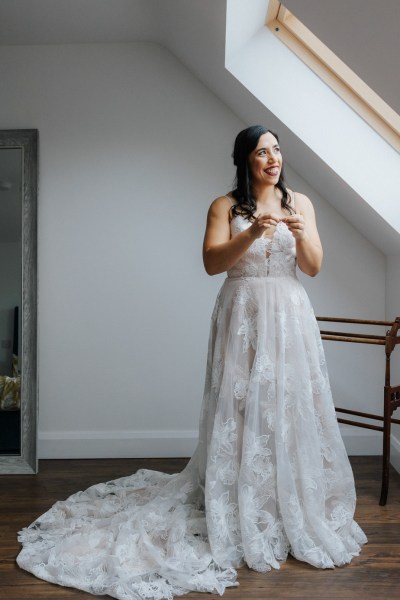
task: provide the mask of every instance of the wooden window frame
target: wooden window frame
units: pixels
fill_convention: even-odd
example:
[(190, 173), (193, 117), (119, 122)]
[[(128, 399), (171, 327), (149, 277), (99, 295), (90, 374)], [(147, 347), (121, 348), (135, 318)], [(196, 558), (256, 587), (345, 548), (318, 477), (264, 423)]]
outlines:
[(400, 151), (400, 116), (359, 77), (322, 42), (278, 0), (269, 0), (266, 22), (266, 26), (350, 106), (360, 116), (389, 143), (398, 151)]

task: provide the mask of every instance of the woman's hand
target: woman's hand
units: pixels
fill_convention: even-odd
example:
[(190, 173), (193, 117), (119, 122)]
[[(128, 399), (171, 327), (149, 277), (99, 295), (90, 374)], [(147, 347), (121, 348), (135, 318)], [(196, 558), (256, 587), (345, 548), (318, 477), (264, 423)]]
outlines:
[(283, 219), (275, 213), (265, 213), (256, 215), (254, 221), (250, 227), (249, 231), (254, 239), (260, 238), (269, 228), (274, 227)]
[(204, 239), (203, 250), (203, 258), (206, 271), (209, 275), (214, 275), (228, 270), (235, 265), (255, 240), (261, 237), (266, 230), (277, 225), (281, 219), (279, 215), (272, 213), (257, 214), (251, 225), (231, 238), (230, 227), (230, 222), (231, 202), (225, 195), (216, 199), (211, 205), (208, 213), (206, 230)]
[(301, 240), (305, 238), (306, 236), (305, 223), (303, 215), (297, 213), (283, 218), (282, 220), (287, 226), (291, 232), (295, 239)]
[(293, 215), (287, 216), (282, 219), (290, 230), (296, 241), (296, 252), (298, 267), (305, 273), (311, 276), (315, 276), (320, 271), (323, 256), (323, 252), (316, 224), (314, 209), (310, 200), (304, 194), (296, 193), (296, 208), (299, 212)]

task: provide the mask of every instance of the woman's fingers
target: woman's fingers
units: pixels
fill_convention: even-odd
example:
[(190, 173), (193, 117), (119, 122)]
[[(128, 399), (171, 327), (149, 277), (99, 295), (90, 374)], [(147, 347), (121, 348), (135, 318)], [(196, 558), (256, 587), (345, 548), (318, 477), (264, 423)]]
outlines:
[(257, 217), (258, 222), (261, 227), (267, 228), (271, 226), (276, 226), (281, 219), (278, 214), (270, 213), (265, 213), (267, 214), (262, 214)]
[(296, 215), (291, 215), (290, 217), (286, 217), (282, 219), (286, 224), (289, 228), (302, 229), (304, 228), (304, 220), (303, 216), (299, 214), (294, 214)]
[(300, 222), (304, 222), (304, 218), (302, 214), (297, 213), (286, 217), (284, 217), (282, 219), (286, 224)]
[(304, 217), (300, 214), (296, 214), (285, 217), (280, 216), (276, 213), (264, 213), (256, 215), (254, 225), (260, 233), (258, 234), (261, 235), (263, 231), (267, 230), (271, 227), (277, 226), (279, 222), (284, 222), (295, 237), (303, 237), (305, 228)]
[(303, 216), (300, 214), (295, 214), (290, 216), (283, 219), (289, 229), (295, 237), (302, 237), (304, 234), (305, 225)]

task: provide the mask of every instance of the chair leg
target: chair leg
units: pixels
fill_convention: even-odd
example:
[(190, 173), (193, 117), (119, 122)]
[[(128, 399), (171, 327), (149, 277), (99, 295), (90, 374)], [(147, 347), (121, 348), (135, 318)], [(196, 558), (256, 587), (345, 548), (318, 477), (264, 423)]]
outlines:
[(390, 452), (391, 419), (391, 398), (390, 387), (385, 386), (384, 401), (384, 411), (383, 434), (382, 479), (381, 494), (379, 504), (382, 506), (386, 505), (388, 493), (389, 483)]

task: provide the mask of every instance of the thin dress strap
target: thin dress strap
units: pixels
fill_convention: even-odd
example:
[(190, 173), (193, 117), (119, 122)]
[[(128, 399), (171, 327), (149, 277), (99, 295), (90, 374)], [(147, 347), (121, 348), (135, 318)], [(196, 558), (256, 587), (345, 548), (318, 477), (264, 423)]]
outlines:
[(224, 197), (226, 197), (230, 202), (232, 207), (235, 203), (235, 199), (228, 195), (224, 195)]
[(295, 192), (291, 190), (290, 198), (291, 200), (291, 205), (294, 211), (296, 211), (295, 204)]

